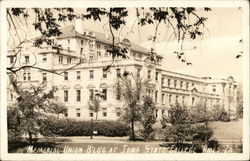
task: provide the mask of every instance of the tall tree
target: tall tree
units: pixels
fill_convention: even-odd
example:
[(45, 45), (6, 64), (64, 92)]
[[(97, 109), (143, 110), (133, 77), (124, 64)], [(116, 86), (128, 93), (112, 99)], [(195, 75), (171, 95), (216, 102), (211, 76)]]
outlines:
[(100, 105), (102, 98), (102, 94), (101, 96), (100, 92), (96, 91), (97, 92), (93, 93), (93, 97), (88, 101), (88, 104), (89, 110), (93, 111), (96, 115), (96, 121), (98, 118), (98, 113), (101, 109), (101, 105)]
[(119, 77), (116, 83), (115, 84), (115, 88), (120, 88), (121, 95), (122, 99), (124, 102), (124, 111), (121, 117), (122, 120), (124, 121), (128, 124), (130, 124), (130, 137), (131, 141), (136, 139), (135, 132), (135, 125), (140, 119), (141, 103), (143, 94), (145, 93), (145, 87), (147, 87), (148, 83), (148, 81), (143, 81), (141, 78), (133, 76), (133, 74), (125, 71), (123, 75), (124, 76)]
[(169, 117), (167, 117), (163, 118), (163, 121), (162, 121), (164, 129), (164, 134), (165, 132), (166, 137), (170, 138), (177, 144), (182, 144), (183, 142), (191, 139), (192, 135), (191, 121), (189, 115), (187, 108), (183, 107), (178, 104), (175, 105), (170, 108), (169, 113)]
[(155, 105), (151, 97), (147, 96), (145, 98), (144, 96), (142, 107), (141, 105), (141, 110), (140, 123), (141, 123), (143, 128), (142, 133), (143, 136), (145, 140), (152, 139), (154, 138), (151, 136), (154, 130), (153, 128), (153, 124), (156, 122), (155, 111)]
[[(23, 132), (28, 134), (29, 138), (28, 139), (31, 144), (34, 137), (32, 136), (36, 136), (39, 132), (41, 123), (42, 123), (42, 119), (46, 119), (47, 113), (53, 112), (50, 107), (51, 107), (51, 103), (55, 98), (54, 92), (55, 93), (57, 89), (55, 87), (51, 88), (53, 89), (47, 90), (45, 84), (42, 84), (38, 86), (30, 85), (30, 87), (23, 87), (18, 84), (14, 81), (12, 84), (14, 90), (17, 95), (17, 97), (16, 101), (13, 105), (13, 110), (11, 107), (8, 109), (10, 112), (8, 116), (9, 121), (8, 122), (8, 127), (10, 131), (12, 127), (11, 124), (11, 120), (15, 120), (14, 119), (18, 120), (16, 125), (13, 126), (15, 126), (22, 129)], [(18, 111), (15, 115), (11, 115), (11, 111), (16, 110), (14, 109), (18, 109)], [(57, 106), (58, 108), (62, 106)]]

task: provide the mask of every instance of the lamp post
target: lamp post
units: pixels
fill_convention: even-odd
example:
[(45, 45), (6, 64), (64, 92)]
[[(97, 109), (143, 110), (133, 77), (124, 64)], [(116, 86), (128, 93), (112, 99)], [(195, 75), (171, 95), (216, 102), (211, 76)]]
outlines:
[(91, 132), (90, 139), (93, 139), (93, 119), (91, 117)]

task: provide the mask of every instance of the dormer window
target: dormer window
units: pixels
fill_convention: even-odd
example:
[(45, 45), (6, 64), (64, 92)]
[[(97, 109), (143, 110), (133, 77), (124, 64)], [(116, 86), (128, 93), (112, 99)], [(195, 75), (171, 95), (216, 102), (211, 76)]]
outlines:
[(25, 63), (29, 63), (29, 56), (25, 56)]

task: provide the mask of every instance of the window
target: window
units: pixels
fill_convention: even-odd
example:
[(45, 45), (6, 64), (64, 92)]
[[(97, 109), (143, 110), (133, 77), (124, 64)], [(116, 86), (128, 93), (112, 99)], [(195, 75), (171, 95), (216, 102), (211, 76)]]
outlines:
[(116, 70), (117, 77), (121, 77), (121, 69), (119, 68), (117, 69)]
[(170, 105), (172, 100), (170, 99), (172, 99), (172, 95), (169, 95), (169, 105)]
[(28, 75), (28, 80), (31, 80), (31, 73), (27, 73)]
[(82, 41), (81, 39), (81, 45), (85, 44), (84, 43), (83, 39)]
[(80, 48), (80, 55), (84, 54), (83, 53), (83, 48)]
[(165, 84), (165, 79), (163, 77), (161, 80), (161, 86), (163, 87)]
[(81, 113), (80, 108), (76, 108), (76, 116), (79, 117), (81, 116)]
[(59, 56), (59, 63), (63, 63), (63, 56)]
[(185, 101), (185, 96), (182, 96), (182, 105), (184, 105)]
[(68, 111), (66, 111), (64, 115), (66, 116), (64, 117), (68, 117)]
[(155, 114), (156, 119), (158, 116), (158, 109), (156, 109)]
[(108, 50), (109, 47), (106, 45), (104, 46), (105, 50)]
[(68, 47), (68, 51), (70, 51), (70, 47)]
[(189, 86), (189, 82), (186, 82), (186, 90), (188, 90)]
[(176, 103), (180, 102), (178, 100), (178, 98), (179, 98), (177, 94), (176, 97)]
[(158, 72), (156, 72), (155, 79), (157, 82), (158, 80)]
[(90, 55), (89, 57), (89, 61), (93, 61), (93, 57), (94, 59), (93, 55)]
[(23, 79), (25, 82), (26, 78), (26, 73), (23, 73)]
[(171, 79), (168, 79), (168, 87), (170, 87), (171, 83)]
[(101, 46), (98, 42), (96, 45), (97, 49), (100, 49)]
[(25, 63), (29, 63), (29, 56), (25, 56)]
[(158, 91), (155, 91), (155, 102), (157, 103)]
[(165, 99), (164, 101), (165, 95), (166, 94), (162, 94), (162, 104), (165, 104)]
[(12, 93), (10, 94), (10, 98), (12, 101), (14, 97)]
[(192, 83), (192, 87), (194, 87), (194, 83)]
[(100, 57), (101, 57), (101, 52), (99, 51), (97, 51), (97, 56)]
[(216, 85), (212, 85), (212, 91), (215, 92), (216, 92)]
[(117, 87), (116, 100), (120, 100), (121, 98), (121, 91), (120, 87)]
[(195, 98), (193, 96), (192, 98), (192, 106), (193, 106), (195, 102)]
[(93, 117), (93, 112), (90, 112), (89, 115), (91, 117)]
[(137, 68), (137, 77), (141, 77), (140, 76), (141, 69), (139, 68)]
[(183, 87), (183, 81), (181, 81), (180, 84), (180, 89), (184, 88)]
[(142, 54), (140, 53), (138, 53), (138, 58), (142, 59), (140, 58), (142, 58)]
[(76, 76), (77, 80), (80, 80), (81, 78), (81, 72), (80, 71), (76, 71)]
[(107, 100), (107, 89), (103, 89), (102, 91), (103, 95), (103, 100)]
[(76, 99), (78, 102), (81, 101), (81, 90), (76, 90)]
[(107, 108), (102, 108), (103, 113), (102, 111), (103, 117), (105, 117), (107, 116)]
[(47, 73), (44, 73), (42, 74), (43, 82), (47, 82)]
[(89, 100), (93, 100), (94, 95), (94, 91), (95, 90), (91, 89), (89, 91)]
[(116, 108), (116, 114), (118, 117), (121, 116), (121, 109), (120, 108)]
[(68, 72), (64, 72), (64, 80), (68, 80)]
[(64, 102), (68, 102), (68, 91), (66, 89), (64, 92)]
[(103, 69), (103, 78), (107, 78), (107, 71), (104, 71)]
[(45, 53), (43, 56), (43, 62), (47, 62), (47, 55)]
[(177, 80), (174, 80), (174, 88), (178, 87), (177, 86)]
[(10, 58), (10, 62), (11, 64), (14, 63), (14, 56), (11, 56)]
[(68, 44), (70, 44), (70, 39), (68, 39)]
[(165, 111), (166, 110), (162, 109), (162, 116), (165, 116)]
[(95, 71), (91, 70), (89, 72), (89, 77), (90, 79), (94, 79), (94, 72)]
[(68, 64), (71, 63), (71, 57), (69, 57), (68, 56), (67, 61)]
[(93, 50), (93, 44), (89, 44), (89, 50)]
[(151, 70), (148, 70), (148, 79), (151, 79)]

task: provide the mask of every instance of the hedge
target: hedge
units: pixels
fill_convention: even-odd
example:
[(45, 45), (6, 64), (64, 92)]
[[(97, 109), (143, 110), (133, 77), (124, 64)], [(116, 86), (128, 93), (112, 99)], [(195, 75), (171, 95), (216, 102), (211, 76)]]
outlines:
[[(90, 136), (91, 134), (91, 122), (89, 121), (80, 121), (72, 119), (58, 119), (54, 117), (48, 117), (48, 118), (41, 121), (40, 129), (40, 133), (45, 136), (51, 136), (55, 135), (60, 136)], [(120, 122), (116, 121), (93, 121), (93, 130), (98, 132), (99, 133), (95, 135), (106, 136), (128, 136), (129, 134), (129, 127)]]

